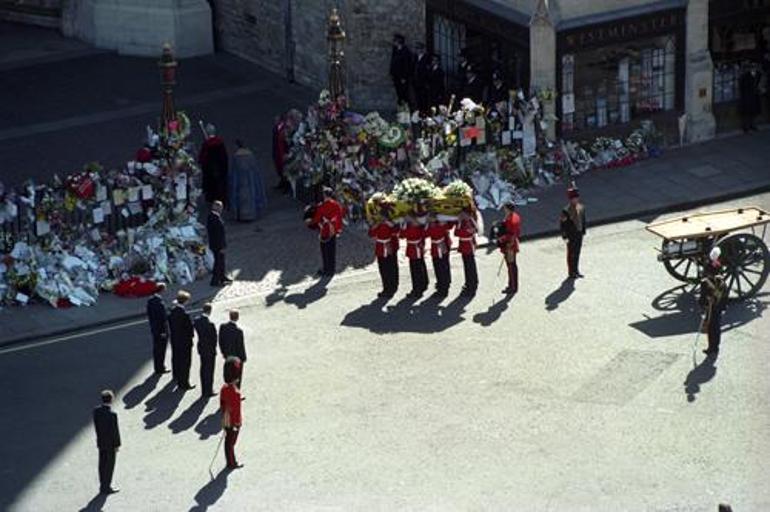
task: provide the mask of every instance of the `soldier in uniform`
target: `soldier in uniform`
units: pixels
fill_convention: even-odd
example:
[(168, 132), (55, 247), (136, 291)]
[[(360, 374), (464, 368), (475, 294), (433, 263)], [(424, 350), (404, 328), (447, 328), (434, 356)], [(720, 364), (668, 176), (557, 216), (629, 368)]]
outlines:
[(478, 285), (478, 280), (477, 269), (475, 260), (476, 238), (475, 238), (478, 228), (475, 218), (475, 211), (471, 208), (467, 208), (460, 213), (454, 234), (458, 239), (458, 250), (462, 256), (464, 269), (465, 283), (461, 294), (467, 297), (471, 297), (475, 296)]
[(560, 227), (561, 235), (567, 244), (567, 255), (568, 277), (572, 279), (585, 277), (579, 272), (579, 262), (583, 238), (586, 233), (585, 206), (581, 203), (578, 189), (573, 185), (567, 191), (567, 196), (570, 202), (561, 210), (560, 221)]
[(322, 268), (318, 272), (319, 275), (331, 277), (335, 274), (336, 268), (336, 239), (342, 233), (343, 227), (344, 208), (334, 199), (332, 189), (324, 186), (323, 191), (323, 200), (316, 208), (310, 225), (319, 230), (319, 236), (322, 260)]
[(189, 377), (191, 363), (194, 329), (192, 322), (189, 315), (185, 309), (185, 304), (190, 300), (190, 293), (181, 289), (177, 294), (176, 301), (169, 315), (169, 321), (172, 355), (172, 373), (175, 381), (179, 389), (184, 390), (192, 389), (196, 386), (190, 384)]
[(721, 250), (715, 246), (711, 251), (709, 257), (709, 262), (705, 269), (703, 278), (700, 284), (700, 304), (704, 311), (704, 317), (701, 332), (707, 333), (708, 347), (703, 352), (709, 356), (716, 357), (719, 352), (721, 337), (721, 317), (726, 305), (728, 292), (723, 277), (719, 275)]
[(369, 228), (368, 234), (375, 241), (375, 255), (377, 259), (379, 272), (381, 277), (383, 289), (378, 293), (378, 297), (385, 298), (389, 298), (393, 296), (397, 290), (398, 286), (398, 272), (397, 253), (399, 246), (399, 241), (398, 236), (399, 230), (397, 226), (387, 218), (383, 219)]
[(498, 244), (507, 266), (508, 276), (508, 286), (501, 292), (507, 295), (515, 295), (518, 290), (518, 276), (517, 255), (519, 251), (519, 243), (521, 224), (520, 216), (515, 210), (515, 205), (512, 201), (504, 205), (505, 218), (503, 222), (503, 233), (498, 239)]
[(162, 294), (166, 289), (166, 283), (159, 283), (153, 296), (148, 300), (146, 308), (149, 323), (153, 340), (153, 352), (154, 372), (159, 375), (168, 372), (165, 366), (165, 357), (168, 341), (168, 314), (163, 299)]
[(225, 372), (225, 383), (222, 387), (220, 393), (220, 410), (222, 414), (222, 426), (225, 432), (225, 453), (227, 468), (232, 470), (243, 467), (243, 464), (238, 463), (235, 456), (234, 449), (242, 424), (241, 403), (242, 399), (238, 381), (240, 374), (240, 362), (238, 358), (233, 356), (226, 359), (224, 367)]
[(217, 347), (217, 332), (216, 327), (210, 319), (213, 306), (209, 303), (203, 304), (202, 313), (195, 319), (193, 323), (198, 339), (197, 350), (200, 357), (200, 369), (201, 393), (203, 398), (208, 398), (214, 396), (213, 387), (213, 380)]
[(423, 295), (428, 286), (428, 279), (427, 270), (424, 259), (426, 230), (424, 222), (413, 217), (409, 217), (404, 226), (400, 232), (400, 237), (405, 239), (407, 243), (406, 254), (409, 261), (412, 289), (408, 295), (413, 298), (418, 298)]
[(426, 234), (431, 240), (431, 253), (434, 270), (436, 278), (436, 291), (434, 295), (439, 298), (445, 298), (448, 294), (449, 289), (451, 282), (451, 277), (449, 257), (449, 252), (451, 249), (451, 240), (449, 234), (452, 226), (450, 223), (439, 221), (433, 213), (430, 222), (427, 227)]
[(409, 88), (413, 57), (411, 52), (406, 45), (404, 36), (400, 34), (395, 34), (393, 40), (393, 44), (390, 63), (390, 73), (396, 92), (398, 103), (403, 104), (410, 105)]

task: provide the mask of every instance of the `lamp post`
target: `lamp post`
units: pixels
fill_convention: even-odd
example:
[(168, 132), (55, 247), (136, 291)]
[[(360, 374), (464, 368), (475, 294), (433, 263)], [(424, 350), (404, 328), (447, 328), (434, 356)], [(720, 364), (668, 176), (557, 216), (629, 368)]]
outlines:
[(162, 54), (158, 65), (160, 70), (163, 99), (160, 121), (160, 133), (168, 133), (168, 123), (176, 119), (176, 113), (173, 96), (173, 90), (176, 83), (176, 71), (178, 64), (174, 57), (170, 44), (166, 43), (163, 47)]
[(329, 56), (330, 60), (329, 77), (329, 91), (332, 99), (335, 100), (341, 95), (345, 94), (344, 52), (342, 47), (346, 38), (337, 9), (333, 8), (329, 17), (327, 27), (327, 38), (329, 45)]

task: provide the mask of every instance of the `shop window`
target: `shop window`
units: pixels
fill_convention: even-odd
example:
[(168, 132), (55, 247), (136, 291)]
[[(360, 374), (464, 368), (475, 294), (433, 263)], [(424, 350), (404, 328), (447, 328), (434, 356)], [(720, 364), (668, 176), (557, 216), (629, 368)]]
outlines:
[(739, 85), (740, 67), (739, 63), (723, 63), (715, 66), (714, 75), (713, 99), (714, 103), (725, 103), (735, 101), (739, 98)]
[(562, 101), (562, 131), (566, 133), (627, 123), (636, 118), (663, 111), (674, 110), (676, 89), (676, 45), (674, 35), (636, 41), (631, 41), (626, 44), (563, 56), (561, 61), (562, 71), (561, 95)]

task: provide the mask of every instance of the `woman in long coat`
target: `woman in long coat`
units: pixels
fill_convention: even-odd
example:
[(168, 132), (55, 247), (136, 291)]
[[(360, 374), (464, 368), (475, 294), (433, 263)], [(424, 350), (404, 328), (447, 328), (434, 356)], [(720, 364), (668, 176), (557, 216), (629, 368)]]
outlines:
[(233, 155), (230, 172), (229, 189), (230, 208), (235, 219), (239, 221), (251, 221), (260, 216), (266, 206), (267, 200), (264, 184), (254, 154), (240, 140), (236, 140), (237, 149)]

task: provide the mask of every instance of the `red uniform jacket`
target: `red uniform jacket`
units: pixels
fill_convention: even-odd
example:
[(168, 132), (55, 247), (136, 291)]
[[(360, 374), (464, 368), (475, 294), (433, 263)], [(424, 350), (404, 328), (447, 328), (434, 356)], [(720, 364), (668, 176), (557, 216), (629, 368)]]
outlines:
[(424, 257), (426, 229), (423, 225), (410, 223), (400, 231), (400, 238), (405, 238), (407, 242), (406, 256), (410, 259), (420, 259)]
[(236, 427), (240, 427), (242, 424), (241, 407), (241, 395), (236, 385), (232, 384), (224, 384), (221, 389), (220, 396), (220, 409), (223, 415), (227, 412), (229, 413), (229, 426)]
[(521, 223), (519, 215), (515, 212), (508, 214), (504, 220), (504, 225), (506, 229), (506, 233), (500, 239), (500, 244), (501, 252), (505, 253), (508, 252), (519, 253), (519, 247), (520, 227)]
[(338, 202), (333, 199), (327, 199), (317, 207), (311, 224), (316, 225), (319, 232), (319, 237), (321, 241), (326, 241), (342, 233), (343, 228), (343, 224), (342, 220), (344, 215), (344, 209)]
[(449, 235), (452, 226), (448, 223), (440, 222), (432, 222), (428, 225), (427, 234), (431, 239), (431, 256), (434, 258), (441, 258), (448, 254), (451, 247), (451, 239)]
[(458, 249), (461, 254), (465, 255), (474, 253), (476, 248), (476, 240), (475, 236), (477, 232), (477, 226), (475, 221), (470, 218), (460, 220), (455, 229), (454, 234), (458, 239)]
[(396, 253), (398, 249), (398, 235), (399, 231), (397, 227), (391, 223), (387, 222), (381, 222), (369, 228), (368, 235), (375, 240), (375, 254), (377, 258), (385, 258)]

